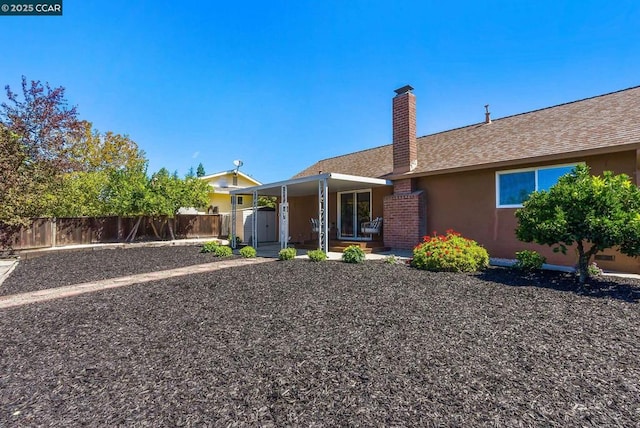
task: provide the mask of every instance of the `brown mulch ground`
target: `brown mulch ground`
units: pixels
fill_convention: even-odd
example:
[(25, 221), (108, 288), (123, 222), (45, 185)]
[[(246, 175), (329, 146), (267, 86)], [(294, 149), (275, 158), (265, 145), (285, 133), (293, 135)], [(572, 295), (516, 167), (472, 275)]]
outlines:
[(39, 256), (20, 260), (16, 268), (11, 275), (0, 287), (0, 295), (6, 295), (76, 284), (86, 282), (176, 268), (228, 259), (215, 257), (211, 254), (200, 253), (202, 246), (191, 245), (185, 246), (150, 247), (116, 248), (96, 248), (92, 250), (68, 251), (51, 251)]
[[(640, 308), (637, 302), (640, 283), (631, 280), (599, 281), (588, 292), (578, 292), (565, 275), (547, 273), (526, 277), (498, 267), (476, 275), (420, 272), (403, 266), (370, 261), (363, 265), (298, 260), (244, 266), (0, 311), (0, 426), (244, 426), (637, 426), (640, 422)], [(77, 258), (69, 258), (66, 264), (77, 264)]]

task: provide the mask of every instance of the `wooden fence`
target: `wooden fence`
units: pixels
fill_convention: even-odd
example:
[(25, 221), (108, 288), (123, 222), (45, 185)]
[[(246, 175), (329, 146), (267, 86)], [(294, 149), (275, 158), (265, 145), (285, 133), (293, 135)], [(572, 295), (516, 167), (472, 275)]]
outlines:
[[(34, 220), (31, 226), (23, 229), (16, 235), (13, 241), (13, 248), (19, 250), (83, 244), (124, 242), (138, 221), (139, 217), (124, 217), (111, 216), (103, 217), (58, 218), (54, 219), (40, 218)], [(222, 215), (178, 215), (173, 218), (159, 218), (143, 217), (136, 233), (135, 241), (171, 240), (168, 224), (171, 224), (176, 238), (180, 239), (195, 238), (217, 238), (222, 236)]]

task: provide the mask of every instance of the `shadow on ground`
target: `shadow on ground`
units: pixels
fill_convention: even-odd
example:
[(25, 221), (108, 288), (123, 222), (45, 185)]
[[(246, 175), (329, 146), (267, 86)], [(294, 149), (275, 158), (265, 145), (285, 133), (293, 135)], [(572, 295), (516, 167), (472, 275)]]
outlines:
[(640, 281), (634, 279), (603, 276), (590, 278), (585, 287), (579, 287), (575, 274), (555, 271), (522, 272), (515, 269), (500, 267), (493, 267), (477, 274), (477, 278), (484, 281), (497, 283), (509, 286), (520, 287), (533, 287), (544, 288), (598, 298), (606, 298), (619, 300), (637, 304), (640, 300)]

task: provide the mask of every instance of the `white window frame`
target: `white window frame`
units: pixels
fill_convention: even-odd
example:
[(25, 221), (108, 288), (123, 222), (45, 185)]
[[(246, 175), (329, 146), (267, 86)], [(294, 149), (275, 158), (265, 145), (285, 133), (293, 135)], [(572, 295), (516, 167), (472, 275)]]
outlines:
[(538, 175), (539, 171), (543, 170), (568, 167), (574, 168), (577, 165), (585, 163), (576, 162), (578, 163), (573, 163), (550, 165), (508, 170), (496, 171), (495, 176), (495, 186), (496, 204), (496, 208), (519, 208), (523, 207), (523, 204), (500, 204), (500, 176), (508, 174), (528, 172), (534, 171), (534, 191), (539, 191), (538, 182)]

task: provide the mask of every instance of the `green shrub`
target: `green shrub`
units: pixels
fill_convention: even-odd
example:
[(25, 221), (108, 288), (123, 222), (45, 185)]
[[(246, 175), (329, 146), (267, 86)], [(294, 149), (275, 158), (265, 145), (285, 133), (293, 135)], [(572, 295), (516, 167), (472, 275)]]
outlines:
[(486, 250), (475, 241), (463, 237), (458, 233), (451, 230), (447, 230), (446, 235), (437, 235), (436, 231), (432, 236), (425, 236), (422, 242), (415, 247), (413, 251), (413, 258), (410, 265), (421, 270), (439, 271), (460, 272), (473, 272), (484, 269), (488, 266), (489, 260), (489, 256)]
[(594, 262), (593, 262), (588, 266), (587, 271), (589, 276), (592, 277), (596, 276), (600, 276), (605, 272)]
[(543, 264), (546, 262), (546, 258), (535, 251), (531, 250), (525, 250), (516, 252), (516, 258), (517, 262), (514, 266), (514, 268), (526, 271), (532, 271), (541, 269)]
[(364, 262), (365, 258), (365, 254), (359, 246), (355, 245), (348, 246), (343, 252), (342, 257), (342, 261), (349, 263), (360, 263)]
[(214, 255), (217, 257), (227, 257), (232, 255), (233, 253), (231, 248), (232, 247), (220, 245), (216, 247), (214, 251)]
[(245, 258), (255, 258), (257, 255), (256, 249), (251, 246), (245, 246), (239, 250), (240, 255)]
[(318, 262), (323, 261), (327, 259), (327, 255), (321, 249), (317, 249), (315, 250), (311, 250), (307, 252), (307, 255), (311, 261)]
[(214, 252), (216, 248), (220, 246), (219, 242), (214, 241), (204, 242), (202, 249), (201, 250), (202, 253), (210, 253)]
[(295, 248), (289, 247), (280, 250), (278, 259), (281, 260), (290, 260), (295, 258), (297, 254), (297, 252)]
[(389, 264), (399, 264), (401, 263), (400, 259), (396, 256), (392, 254), (384, 258), (384, 263)]

